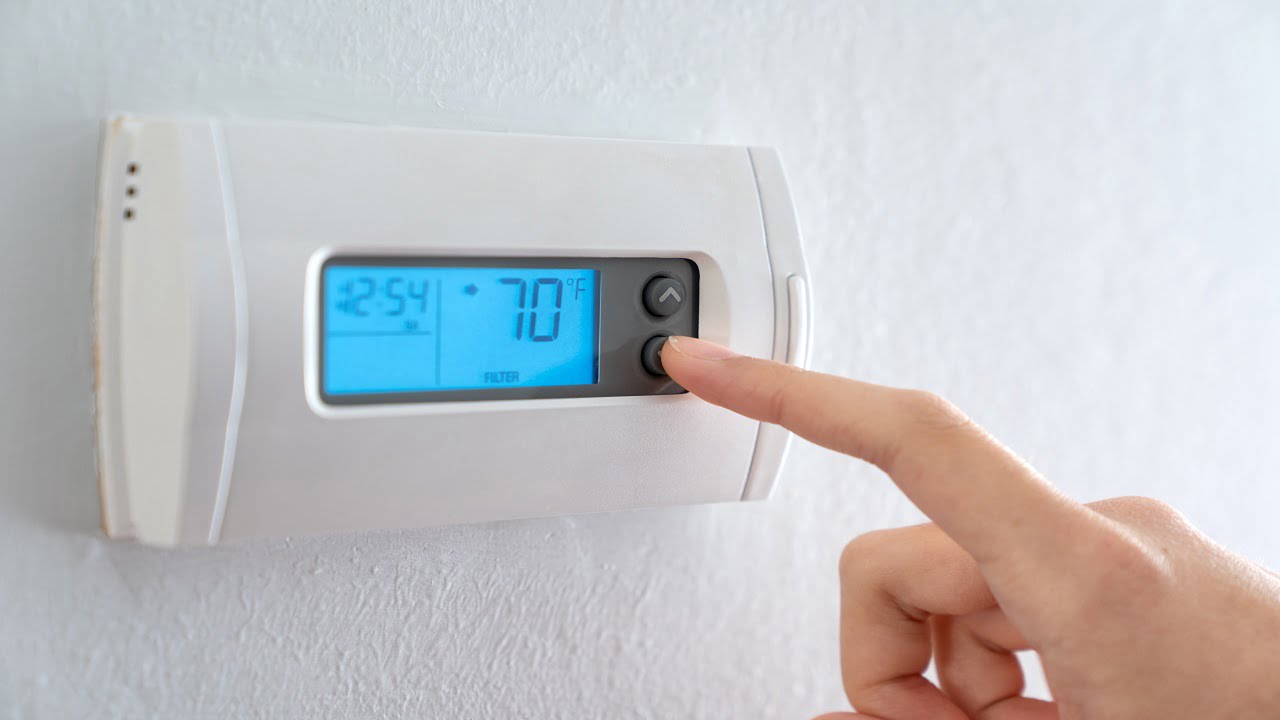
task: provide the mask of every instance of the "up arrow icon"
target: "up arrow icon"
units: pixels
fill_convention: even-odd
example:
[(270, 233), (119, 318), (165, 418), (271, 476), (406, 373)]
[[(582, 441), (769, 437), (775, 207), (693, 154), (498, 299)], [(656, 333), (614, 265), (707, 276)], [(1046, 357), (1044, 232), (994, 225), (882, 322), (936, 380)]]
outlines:
[(642, 295), (644, 307), (651, 314), (657, 317), (669, 317), (679, 312), (684, 306), (686, 290), (684, 285), (677, 279), (667, 276), (659, 276), (651, 279), (645, 286)]

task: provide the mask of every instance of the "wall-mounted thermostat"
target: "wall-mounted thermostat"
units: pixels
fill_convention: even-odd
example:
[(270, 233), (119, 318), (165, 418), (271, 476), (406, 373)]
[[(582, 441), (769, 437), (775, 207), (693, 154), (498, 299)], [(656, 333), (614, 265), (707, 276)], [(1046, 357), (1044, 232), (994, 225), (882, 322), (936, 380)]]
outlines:
[(809, 326), (807, 272), (781, 166), (774, 152), (763, 149), (332, 125), (125, 118), (108, 123), (102, 151), (96, 301), (97, 420), (104, 526), (108, 535), (158, 545), (205, 544), (250, 537), (361, 531), (767, 497), (779, 471), (790, 435), (697, 400), (663, 374), (657, 352), (667, 335), (698, 335), (750, 354), (806, 365)]

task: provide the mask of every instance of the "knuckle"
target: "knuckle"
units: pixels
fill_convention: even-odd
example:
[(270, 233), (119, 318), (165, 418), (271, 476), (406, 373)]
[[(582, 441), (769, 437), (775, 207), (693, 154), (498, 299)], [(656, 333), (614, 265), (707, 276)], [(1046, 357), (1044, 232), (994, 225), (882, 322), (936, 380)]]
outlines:
[[(765, 404), (768, 411), (768, 418), (777, 423), (785, 426), (792, 406), (787, 384), (783, 382), (770, 382), (767, 400)], [(778, 381), (778, 378), (771, 378)]]
[(840, 576), (846, 580), (875, 575), (892, 542), (890, 530), (878, 530), (861, 535), (848, 542), (842, 551), (839, 562)]
[(720, 396), (734, 399), (734, 405), (751, 408), (751, 415), (766, 422), (782, 424), (783, 417), (794, 405), (790, 380), (779, 372), (773, 363), (747, 357), (738, 357), (722, 361), (733, 371), (723, 373), (720, 379), (722, 383)]
[(1153, 498), (1140, 496), (1124, 496), (1089, 504), (1102, 514), (1116, 522), (1160, 536), (1184, 535), (1194, 532), (1194, 528), (1182, 513), (1167, 503)]
[(1100, 603), (1114, 602), (1117, 597), (1146, 604), (1154, 602), (1171, 590), (1174, 580), (1171, 565), (1163, 552), (1126, 528), (1117, 528), (1099, 535), (1092, 549), (1092, 565), (1096, 569), (1089, 595)]
[(1070, 546), (1064, 547), (1058, 560), (1062, 571), (1053, 579), (1044, 578), (1042, 566), (1032, 565), (1017, 584), (1038, 594), (1041, 604), (1050, 608), (1060, 621), (1042, 638), (1047, 647), (1080, 649), (1091, 642), (1090, 636), (1079, 632), (1080, 627), (1097, 626), (1101, 623), (1123, 622), (1166, 605), (1179, 595), (1177, 564), (1160, 542), (1153, 542), (1140, 531), (1122, 522), (1109, 519), (1076, 532)]
[(919, 390), (903, 390), (900, 399), (902, 409), (909, 421), (925, 429), (936, 431), (948, 431), (966, 427), (971, 424), (970, 419), (961, 410), (941, 396), (931, 392)]
[(1178, 510), (1164, 501), (1144, 496), (1127, 496), (1117, 500), (1122, 503), (1135, 515), (1150, 520), (1167, 522), (1183, 520), (1183, 516)]
[(770, 364), (765, 367), (765, 371), (768, 375), (765, 385), (770, 389), (766, 405), (770, 417), (774, 422), (786, 426), (794, 423), (796, 413), (800, 406), (796, 401), (795, 369), (789, 366), (777, 364)]

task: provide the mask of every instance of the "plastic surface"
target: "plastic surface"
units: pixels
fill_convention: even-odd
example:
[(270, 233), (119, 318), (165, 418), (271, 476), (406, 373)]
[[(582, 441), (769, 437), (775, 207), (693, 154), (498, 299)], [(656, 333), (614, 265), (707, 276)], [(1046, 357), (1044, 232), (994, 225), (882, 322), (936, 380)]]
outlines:
[[(107, 532), (156, 544), (199, 543), (271, 535), (338, 533), (685, 503), (727, 501), (767, 494), (780, 463), (777, 432), (686, 395), (509, 400), (350, 407), (331, 407), (308, 398), (307, 349), (314, 346), (317, 309), (308, 292), (325, 257), (335, 255), (507, 256), (691, 258), (698, 266), (698, 334), (748, 354), (786, 358), (788, 311), (780, 301), (788, 275), (804, 272), (798, 239), (776, 155), (756, 149), (330, 125), (213, 122), (205, 120), (125, 120), (110, 124), (104, 146), (99, 269), (99, 424)], [(132, 337), (128, 354), (119, 346), (121, 315), (147, 317), (122, 301), (120, 254), (123, 239), (163, 237), (183, 250), (150, 256), (153, 273), (177, 286), (168, 320)], [(184, 368), (160, 379), (156, 391), (179, 399), (135, 422), (126, 418), (135, 391), (119, 379), (174, 362)], [(112, 218), (124, 196), (111, 174), (118, 164), (146, 155), (146, 181), (168, 192), (138, 195), (132, 225)], [(145, 433), (156, 427), (174, 427), (172, 472), (139, 471), (156, 445)], [(171, 347), (173, 329), (189, 331), (189, 354)], [(146, 290), (163, 305), (166, 291), (157, 284)], [(125, 464), (121, 447), (135, 447)], [(168, 530), (137, 532), (145, 524)]]
[(811, 326), (809, 307), (809, 293), (807, 282), (803, 276), (793, 274), (787, 278), (787, 293), (789, 318), (786, 363), (807, 368), (809, 360), (809, 337)]
[(97, 425), (104, 528), (111, 537), (132, 537), (150, 544), (206, 543), (215, 540), (221, 503), (234, 457), (235, 419), (244, 336), (238, 329), (241, 304), (233, 277), (235, 231), (226, 219), (234, 204), (224, 201), (225, 184), (219, 169), (219, 139), (212, 125), (120, 119), (107, 124), (100, 167), (97, 264), (95, 280)]
[[(763, 148), (750, 148), (750, 155), (758, 188), (762, 222), (767, 236), (775, 319), (771, 358), (808, 368), (808, 338), (811, 325), (806, 278), (808, 273), (802, 249), (799, 229), (788, 192), (784, 173), (776, 152)], [(765, 499), (771, 494), (786, 456), (791, 439), (791, 433), (777, 425), (762, 424), (755, 445), (751, 467), (742, 495), (743, 500)]]

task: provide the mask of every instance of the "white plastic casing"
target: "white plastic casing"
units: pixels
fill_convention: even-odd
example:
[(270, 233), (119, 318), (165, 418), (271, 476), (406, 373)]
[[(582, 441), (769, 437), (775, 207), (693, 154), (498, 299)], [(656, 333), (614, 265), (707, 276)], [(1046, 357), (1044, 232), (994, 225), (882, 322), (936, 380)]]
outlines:
[(203, 544), (260, 536), (337, 533), (768, 497), (786, 453), (790, 435), (684, 395), (331, 407), (316, 392), (317, 268), (329, 255), (687, 257), (699, 265), (699, 335), (742, 352), (807, 365), (809, 336), (807, 274), (794, 215), (778, 156), (766, 149), (336, 125), (121, 118), (105, 125), (100, 184), (96, 302), (97, 420), (104, 527), (108, 535), (156, 545)]

